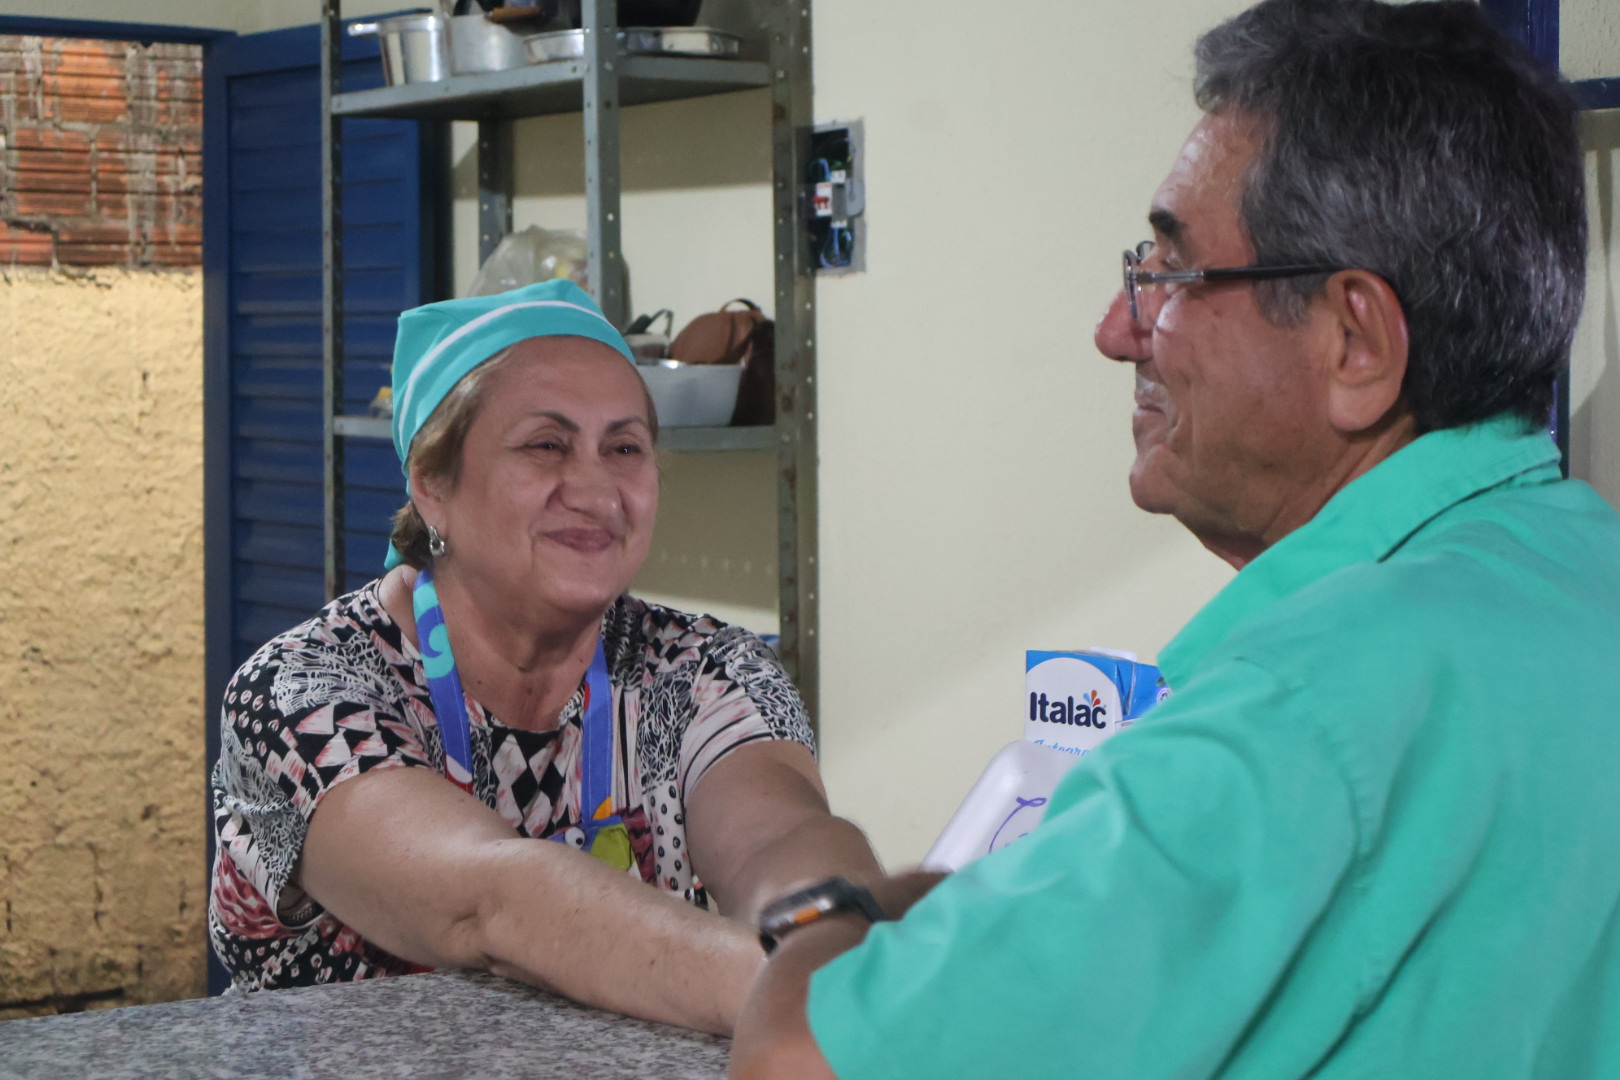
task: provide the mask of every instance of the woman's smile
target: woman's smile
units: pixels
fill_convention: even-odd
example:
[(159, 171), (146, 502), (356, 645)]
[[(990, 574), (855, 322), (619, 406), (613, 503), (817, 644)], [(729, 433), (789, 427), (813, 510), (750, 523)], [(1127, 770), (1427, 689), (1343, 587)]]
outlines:
[(617, 542), (618, 538), (611, 530), (599, 527), (578, 526), (545, 531), (542, 535), (550, 541), (584, 554), (596, 554), (606, 550)]

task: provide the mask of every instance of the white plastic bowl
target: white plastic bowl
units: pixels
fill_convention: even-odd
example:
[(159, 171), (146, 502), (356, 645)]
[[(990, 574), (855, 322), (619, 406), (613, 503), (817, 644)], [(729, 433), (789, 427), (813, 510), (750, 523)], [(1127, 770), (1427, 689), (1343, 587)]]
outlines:
[(639, 365), (637, 369), (649, 388), (661, 427), (728, 426), (735, 407), (742, 366), (738, 364), (693, 365), (671, 360), (662, 360), (652, 364)]

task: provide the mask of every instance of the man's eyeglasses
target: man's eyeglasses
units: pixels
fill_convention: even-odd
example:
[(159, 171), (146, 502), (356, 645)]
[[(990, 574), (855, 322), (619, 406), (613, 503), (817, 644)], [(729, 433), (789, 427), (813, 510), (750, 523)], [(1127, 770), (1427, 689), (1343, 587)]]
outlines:
[(1124, 251), (1124, 289), (1133, 321), (1140, 329), (1150, 330), (1156, 322), (1163, 295), (1149, 308), (1142, 295), (1143, 287), (1163, 284), (1252, 280), (1266, 280), (1305, 275), (1333, 273), (1345, 268), (1327, 265), (1301, 264), (1184, 270), (1147, 271), (1141, 268), (1142, 262), (1150, 256), (1155, 246), (1154, 241), (1144, 241), (1134, 250)]

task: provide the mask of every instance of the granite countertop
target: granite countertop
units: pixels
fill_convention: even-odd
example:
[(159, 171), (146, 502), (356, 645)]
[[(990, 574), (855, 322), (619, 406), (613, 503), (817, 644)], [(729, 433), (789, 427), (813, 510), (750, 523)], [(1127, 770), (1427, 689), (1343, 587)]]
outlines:
[(215, 1078), (235, 1080), (361, 1080), (403, 1078), (454, 1080), (657, 1078), (661, 1080), (716, 1080), (724, 1075), (729, 1051), (728, 1040), (599, 1011), (518, 983), (472, 972), (438, 972), (327, 986), (274, 991), (0, 1022), (0, 1079), (11, 1080), (67, 1077), (114, 1080)]

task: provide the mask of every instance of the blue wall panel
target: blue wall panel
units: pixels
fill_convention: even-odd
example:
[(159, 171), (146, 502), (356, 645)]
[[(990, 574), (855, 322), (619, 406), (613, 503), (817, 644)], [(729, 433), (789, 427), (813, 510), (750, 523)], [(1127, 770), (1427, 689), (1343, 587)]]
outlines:
[[(319, 35), (313, 27), (270, 35), (283, 64), (267, 68), (254, 38), (237, 39), (223, 52), (243, 53), (246, 69), (225, 75), (227, 146), (213, 148), (228, 171), (229, 355), (220, 359), (230, 370), (232, 653), (237, 664), (261, 641), (264, 626), (277, 620), (288, 627), (312, 614), (321, 601), (321, 246)], [(428, 300), (431, 236), (423, 217), (424, 130), (411, 121), (346, 121), (343, 136), (347, 411), (360, 412), (387, 377), (398, 311)], [(390, 451), (350, 453), (346, 471), (349, 532), (344, 549), (371, 553), (352, 565), (351, 584), (364, 581), (378, 570), (388, 514), (403, 500), (403, 483)], [(381, 83), (375, 54), (345, 63), (345, 89), (359, 89)], [(215, 59), (229, 68), (228, 54)]]

